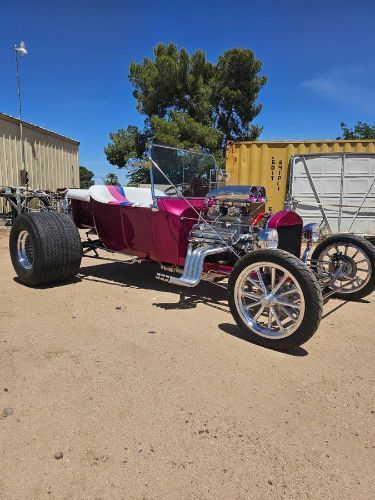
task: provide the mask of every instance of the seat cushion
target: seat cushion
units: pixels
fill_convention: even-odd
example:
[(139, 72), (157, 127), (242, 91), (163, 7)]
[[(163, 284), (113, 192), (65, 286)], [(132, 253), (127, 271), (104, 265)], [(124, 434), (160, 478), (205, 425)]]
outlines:
[[(144, 188), (101, 185), (95, 185), (90, 187), (88, 191), (90, 196), (96, 201), (102, 203), (127, 206), (151, 208), (153, 204), (153, 201), (151, 188), (143, 187)], [(155, 196), (159, 197), (166, 196), (161, 190), (155, 189)]]
[(122, 186), (107, 186), (107, 188), (109, 192), (114, 198), (114, 200), (108, 202), (109, 204), (113, 204), (127, 206), (131, 206), (134, 204), (126, 197), (124, 189)]
[(74, 199), (82, 201), (89, 202), (90, 198), (89, 189), (76, 189), (72, 188), (67, 190), (66, 197), (70, 199)]
[[(138, 187), (126, 187), (124, 188), (126, 196), (135, 206), (140, 207), (152, 207), (153, 203), (152, 193), (151, 188), (145, 187), (142, 188)], [(164, 196), (163, 192), (155, 188), (155, 196)]]
[(99, 185), (94, 185), (89, 188), (89, 192), (91, 197), (97, 202), (115, 205), (129, 206), (133, 206), (133, 203), (126, 197), (123, 186)]

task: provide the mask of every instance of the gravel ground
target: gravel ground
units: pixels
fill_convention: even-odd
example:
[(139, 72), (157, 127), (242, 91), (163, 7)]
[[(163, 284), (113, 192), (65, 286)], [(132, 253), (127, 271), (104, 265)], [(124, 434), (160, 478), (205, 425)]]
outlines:
[(107, 260), (84, 259), (80, 277), (75, 282), (50, 288), (29, 289), (17, 282), (8, 254), (8, 229), (0, 229), (0, 338), (1, 357), (0, 384), (0, 498), (187, 499), (208, 498), (235, 499), (296, 498), (375, 499), (374, 478), (374, 384), (375, 306), (374, 295), (358, 303), (348, 303), (332, 300), (324, 309), (324, 318), (316, 335), (303, 347), (289, 354), (270, 351), (247, 342), (233, 322), (222, 290), (205, 283), (193, 290), (184, 290), (155, 280), (153, 264), (125, 265)]

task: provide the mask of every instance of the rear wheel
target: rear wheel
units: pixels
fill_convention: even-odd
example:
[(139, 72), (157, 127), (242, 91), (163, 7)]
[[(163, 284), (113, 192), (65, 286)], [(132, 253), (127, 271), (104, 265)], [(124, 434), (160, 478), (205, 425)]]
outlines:
[(80, 266), (82, 254), (82, 248), (78, 231), (73, 222), (66, 214), (45, 212), (24, 214), (16, 218), (11, 229), (9, 245), (12, 264), (20, 280), (26, 285), (35, 286), (66, 281), (73, 278), (78, 272)]
[(301, 345), (311, 338), (318, 328), (322, 314), (323, 301), (320, 287), (313, 273), (307, 268), (303, 262), (286, 251), (278, 250), (259, 250), (251, 253), (242, 258), (236, 265), (230, 277), (228, 287), (230, 308), (233, 316), (238, 325), (246, 332), (250, 340), (265, 347), (281, 350), (289, 350)]
[(336, 280), (328, 287), (333, 291), (338, 290), (334, 295), (334, 297), (345, 300), (358, 300), (370, 294), (375, 288), (375, 247), (365, 239), (356, 235), (346, 234), (336, 234), (326, 238), (315, 248), (311, 258), (311, 267), (318, 275), (336, 276)]

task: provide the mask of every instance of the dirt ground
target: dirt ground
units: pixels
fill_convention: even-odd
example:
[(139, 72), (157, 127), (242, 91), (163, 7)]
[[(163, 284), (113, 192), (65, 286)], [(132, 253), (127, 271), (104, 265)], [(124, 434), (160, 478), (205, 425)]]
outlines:
[[(75, 282), (51, 288), (31, 289), (17, 283), (8, 254), (8, 229), (0, 229), (0, 498), (184, 499), (211, 498), (229, 499), (302, 498), (375, 498), (374, 397), (375, 296), (356, 304), (332, 300), (326, 307), (320, 329), (309, 343), (289, 354), (270, 351), (249, 343), (234, 324), (222, 290), (205, 283), (191, 290), (178, 289), (154, 279), (155, 267), (151, 264), (126, 265), (106, 260), (84, 259), (80, 277)], [(61, 451), (64, 458), (54, 458)]]

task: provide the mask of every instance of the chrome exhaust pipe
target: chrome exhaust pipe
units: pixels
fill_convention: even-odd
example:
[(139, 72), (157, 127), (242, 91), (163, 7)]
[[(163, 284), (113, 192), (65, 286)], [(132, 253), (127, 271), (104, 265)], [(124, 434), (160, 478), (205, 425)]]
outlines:
[(157, 273), (156, 276), (156, 278), (160, 280), (165, 282), (169, 282), (170, 280), (170, 275), (169, 275), (165, 273)]
[(162, 273), (157, 273), (156, 278), (177, 285), (189, 287), (195, 287), (200, 281), (202, 276), (204, 260), (208, 256), (226, 252), (231, 249), (227, 246), (209, 246), (207, 245), (199, 246), (194, 249), (191, 243), (188, 246), (184, 269), (183, 273), (181, 277), (176, 277)]

